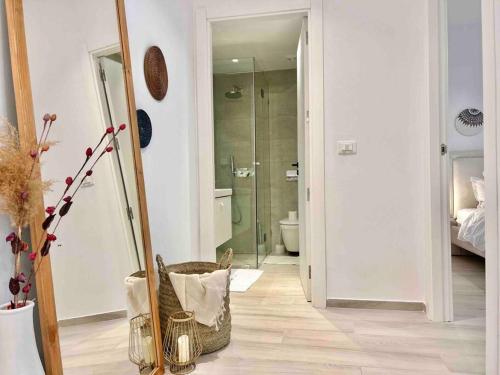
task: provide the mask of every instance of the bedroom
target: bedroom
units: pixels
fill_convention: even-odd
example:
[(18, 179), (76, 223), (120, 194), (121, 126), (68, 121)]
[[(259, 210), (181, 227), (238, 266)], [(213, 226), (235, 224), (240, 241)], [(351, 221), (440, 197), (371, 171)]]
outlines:
[(484, 326), (485, 314), (485, 233), (484, 149), (483, 126), (481, 22), (481, 2), (477, 0), (461, 0), (448, 3), (448, 110), (447, 132), (450, 220), (450, 230), (452, 278), (453, 321), (461, 323), (472, 320), (477, 321)]

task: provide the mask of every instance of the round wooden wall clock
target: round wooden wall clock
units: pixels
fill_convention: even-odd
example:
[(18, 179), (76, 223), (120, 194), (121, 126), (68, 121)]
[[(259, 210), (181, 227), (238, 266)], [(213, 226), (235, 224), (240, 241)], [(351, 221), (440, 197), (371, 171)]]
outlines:
[(168, 72), (164, 56), (160, 48), (156, 46), (152, 46), (147, 51), (144, 58), (144, 71), (145, 79), (149, 92), (156, 100), (160, 101), (165, 97), (168, 90)]

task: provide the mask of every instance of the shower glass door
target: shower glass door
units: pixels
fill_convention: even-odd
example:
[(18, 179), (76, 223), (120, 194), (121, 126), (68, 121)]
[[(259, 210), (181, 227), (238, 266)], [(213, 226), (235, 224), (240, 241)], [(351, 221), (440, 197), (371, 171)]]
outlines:
[[(267, 98), (265, 85), (260, 85), (256, 96), (256, 81), (261, 82), (263, 78), (255, 73), (255, 62), (253, 58), (237, 58), (225, 60), (213, 60), (214, 136), (215, 189), (232, 188), (231, 206), (232, 228), (232, 238), (216, 248), (218, 260), (228, 247), (233, 249), (233, 268), (258, 268), (261, 260), (267, 252), (266, 241), (270, 237), (268, 232), (270, 215), (261, 214), (266, 210), (270, 213), (270, 205), (265, 198), (270, 196), (269, 189), (264, 187), (269, 186), (269, 126), (265, 116), (269, 115), (263, 103)], [(261, 86), (264, 91), (264, 99), (261, 95)]]
[(270, 251), (271, 233), (270, 235), (271, 220), (270, 164), (270, 140), (269, 117), (269, 87), (264, 72), (257, 72), (254, 74), (255, 112), (255, 119), (254, 136), (255, 142), (254, 146), (255, 154), (255, 170), (256, 232), (257, 266), (259, 268)]

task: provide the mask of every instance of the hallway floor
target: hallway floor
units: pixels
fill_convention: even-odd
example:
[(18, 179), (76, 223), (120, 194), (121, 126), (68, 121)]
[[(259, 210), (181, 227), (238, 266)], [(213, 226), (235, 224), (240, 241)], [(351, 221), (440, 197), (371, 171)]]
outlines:
[(458, 276), (455, 280), (458, 320), (452, 323), (430, 323), (423, 312), (334, 308), (315, 310), (304, 299), (298, 273), (298, 266), (263, 264), (264, 274), (246, 294), (232, 294), (233, 331), (231, 344), (220, 352), (204, 356), (199, 360), (196, 374), (329, 374), (398, 375), (451, 374), (484, 374), (485, 331), (484, 324), (484, 287), (481, 295), (480, 280), (481, 264), (466, 258), (454, 262), (454, 268)]
[[(233, 327), (231, 344), (223, 350), (200, 358), (195, 374), (225, 375), (244, 374), (326, 374), (330, 375), (341, 374), (374, 375), (484, 374), (485, 333), (484, 304), (484, 261), (473, 257), (453, 257), (456, 321), (452, 323), (430, 323), (423, 312), (334, 308), (315, 310), (304, 299), (296, 265), (263, 264), (264, 275), (245, 293), (231, 294)], [(127, 349), (128, 342), (127, 323), (125, 319), (61, 328), (61, 343), (66, 375), (97, 374), (115, 375), (136, 374), (136, 367), (128, 362)]]
[(452, 256), (454, 304), (454, 309), (455, 321), (463, 323), (482, 325), (484, 326), (485, 312), (485, 262), (484, 258), (472, 254), (469, 256)]

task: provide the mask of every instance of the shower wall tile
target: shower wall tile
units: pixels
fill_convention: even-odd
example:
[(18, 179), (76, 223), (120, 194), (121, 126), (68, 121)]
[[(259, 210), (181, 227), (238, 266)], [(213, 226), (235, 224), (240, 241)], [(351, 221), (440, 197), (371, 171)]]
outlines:
[(296, 163), (298, 159), (297, 150), (297, 96), (296, 69), (265, 72), (269, 86), (270, 98), (269, 111), (270, 145), (271, 222), (272, 234), (272, 251), (276, 244), (280, 243), (280, 220), (288, 216), (288, 211), (298, 210), (298, 183), (286, 181), (286, 170), (293, 169), (292, 163)]
[[(253, 73), (243, 74), (214, 74), (214, 122), (215, 144), (215, 180), (216, 188), (233, 188), (232, 209), (232, 217), (233, 223), (232, 227), (233, 237), (217, 249), (217, 254), (222, 254), (229, 246), (236, 253), (242, 253), (255, 254), (255, 236), (256, 230), (255, 208), (255, 197), (252, 178), (237, 178), (233, 179), (230, 167), (230, 156), (234, 157), (236, 167), (253, 167), (253, 147), (252, 138), (254, 130)], [(224, 94), (235, 86), (241, 87), (242, 97), (237, 99), (227, 99)]]
[[(286, 170), (294, 168), (290, 164), (297, 162), (297, 104), (296, 70), (260, 72), (254, 74), (214, 74), (215, 163), (217, 188), (229, 187), (233, 186), (234, 194), (232, 202), (233, 238), (218, 248), (218, 254), (230, 246), (237, 253), (255, 254), (257, 241), (261, 241), (259, 248), (259, 262), (263, 259), (263, 253), (270, 253), (280, 241), (279, 221), (288, 215), (288, 211), (297, 209), (298, 205), (297, 182), (286, 182)], [(230, 170), (229, 157), (234, 155), (236, 167), (252, 167), (254, 152), (251, 138), (255, 136), (255, 160), (261, 164), (256, 167), (256, 182), (257, 194), (252, 193), (253, 180), (237, 178), (232, 181)], [(241, 87), (243, 96), (239, 99), (228, 99), (223, 95), (235, 85)]]

